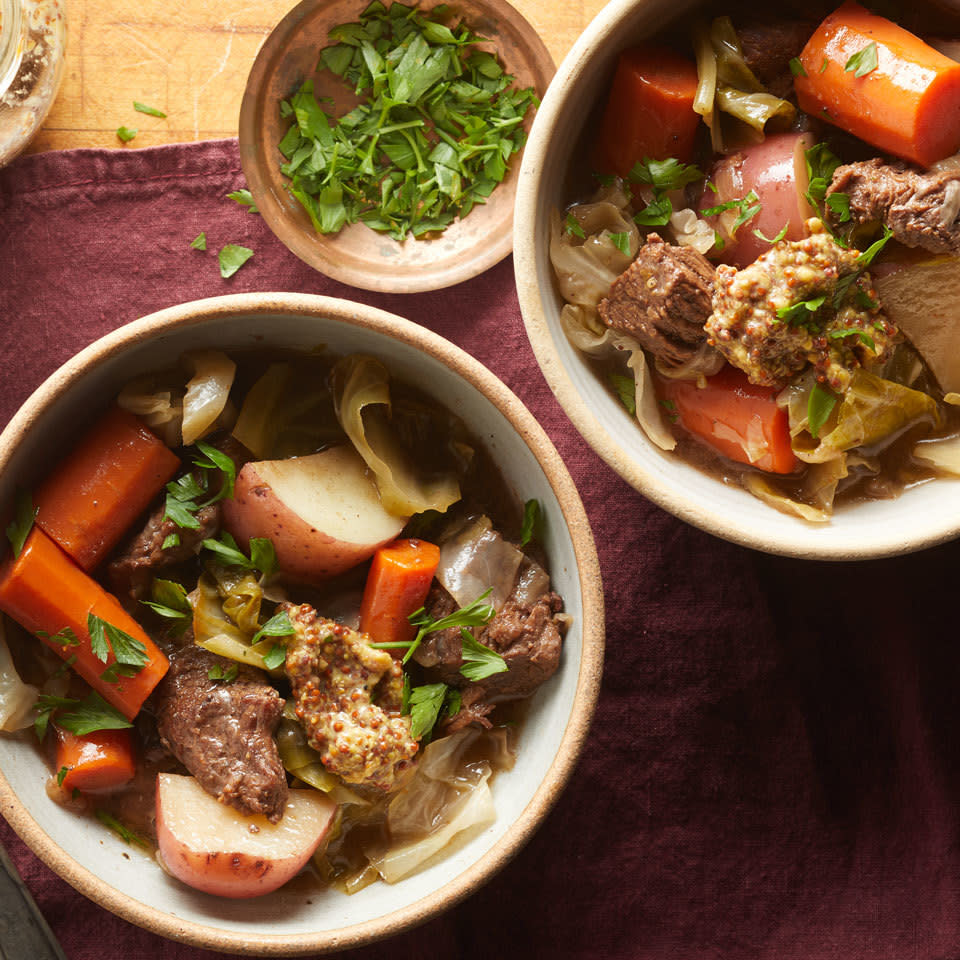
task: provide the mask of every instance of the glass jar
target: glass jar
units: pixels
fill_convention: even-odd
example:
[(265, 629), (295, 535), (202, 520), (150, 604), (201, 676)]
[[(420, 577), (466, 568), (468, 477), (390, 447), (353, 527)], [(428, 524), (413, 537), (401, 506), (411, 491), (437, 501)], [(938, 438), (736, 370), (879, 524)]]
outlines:
[(66, 38), (66, 26), (62, 0), (0, 0), (0, 166), (6, 164), (24, 148), (43, 123), (55, 98), (62, 77)]

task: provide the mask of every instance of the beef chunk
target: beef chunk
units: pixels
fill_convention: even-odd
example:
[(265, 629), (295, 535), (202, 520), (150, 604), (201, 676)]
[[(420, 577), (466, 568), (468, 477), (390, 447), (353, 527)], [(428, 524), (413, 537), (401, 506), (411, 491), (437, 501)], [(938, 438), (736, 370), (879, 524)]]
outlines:
[[(461, 711), (445, 730), (450, 732), (474, 721), (490, 726), (486, 718), (497, 701), (528, 697), (557, 670), (561, 653), (563, 626), (557, 615), (562, 609), (562, 599), (554, 592), (548, 592), (533, 602), (523, 602), (511, 595), (492, 621), (477, 634), (478, 641), (498, 653), (507, 664), (508, 670), (477, 681), (469, 681), (460, 672), (462, 643), (459, 628), (453, 628), (428, 635), (413, 656), (427, 670), (432, 678), (463, 689)], [(435, 583), (425, 603), (425, 608), (433, 620), (445, 616), (457, 609), (456, 603), (443, 587)]]
[[(118, 595), (129, 595), (138, 599), (148, 594), (154, 576), (166, 569), (179, 565), (196, 555), (203, 540), (215, 536), (220, 526), (220, 503), (201, 508), (196, 515), (199, 525), (197, 529), (181, 528), (171, 520), (164, 520), (165, 505), (161, 503), (151, 513), (143, 529), (123, 546), (108, 565), (107, 574), (112, 588)], [(164, 549), (163, 544), (172, 533), (180, 537), (177, 545)]]
[(878, 158), (840, 166), (835, 172), (826, 196), (836, 193), (846, 194), (849, 199), (850, 212), (854, 222), (884, 224), (893, 231), (893, 238), (906, 246), (922, 248), (934, 253), (960, 253), (960, 223), (957, 218), (960, 207), (960, 169), (924, 172), (899, 161), (890, 163)]
[(655, 233), (651, 233), (632, 264), (613, 282), (609, 295), (597, 305), (600, 317), (607, 326), (633, 336), (643, 347), (670, 366), (679, 365), (691, 358), (706, 337), (703, 326), (710, 314), (714, 268), (704, 256), (690, 247), (681, 247), (666, 243)]
[(789, 67), (789, 61), (800, 54), (816, 27), (815, 21), (778, 19), (769, 21), (752, 21), (737, 27), (737, 33), (745, 61), (762, 85), (775, 96), (785, 99), (791, 98), (794, 92), (793, 77)]
[(159, 734), (164, 744), (211, 795), (245, 814), (263, 814), (273, 823), (282, 818), (288, 795), (287, 780), (273, 735), (282, 714), (284, 701), (259, 670), (239, 664), (236, 678), (229, 682), (212, 681), (209, 676), (210, 669), (218, 665), (224, 671), (238, 665), (195, 645), (188, 645), (172, 655), (168, 672), (153, 695)]

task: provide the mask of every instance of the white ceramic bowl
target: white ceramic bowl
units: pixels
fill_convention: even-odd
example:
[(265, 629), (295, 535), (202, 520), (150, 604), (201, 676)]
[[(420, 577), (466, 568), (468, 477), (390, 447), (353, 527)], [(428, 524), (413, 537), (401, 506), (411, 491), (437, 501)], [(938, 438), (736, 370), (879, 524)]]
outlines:
[(252, 901), (229, 901), (194, 891), (167, 876), (148, 855), (127, 845), (93, 820), (80, 819), (49, 800), (43, 786), (50, 774), (30, 739), (0, 738), (0, 808), (11, 825), (49, 866), (84, 894), (120, 916), (164, 936), (223, 951), (269, 955), (313, 953), (346, 948), (401, 931), (458, 902), (510, 860), (552, 805), (572, 770), (585, 736), (598, 692), (603, 650), (603, 605), (597, 557), (587, 519), (572, 480), (549, 439), (517, 397), (477, 361), (438, 336), (409, 321), (374, 308), (325, 297), (287, 294), (251, 294), (204, 300), (167, 309), (125, 326), (89, 346), (49, 378), (28, 400), (0, 436), (0, 503), (9, 503), (15, 485), (30, 486), (93, 407), (104, 405), (130, 377), (172, 363), (186, 349), (209, 347), (228, 349), (278, 347), (308, 351), (323, 343), (337, 353), (361, 352), (380, 356), (397, 377), (415, 383), (461, 417), (488, 448), (519, 498), (538, 498), (546, 511), (545, 541), (553, 581), (573, 618), (559, 673), (535, 695), (520, 741), (516, 768), (495, 778), (493, 789), (497, 812), (495, 823), (445, 859), (395, 885), (375, 884), (350, 897), (335, 891), (281, 891)]
[(570, 166), (584, 162), (583, 132), (591, 114), (606, 96), (618, 54), (624, 49), (663, 30), (670, 23), (687, 21), (698, 4), (695, 0), (612, 0), (597, 16), (561, 64), (538, 113), (522, 162), (515, 214), (515, 269), (521, 308), (530, 340), (544, 375), (570, 419), (595, 451), (633, 487), (678, 517), (720, 537), (767, 552), (819, 559), (859, 559), (911, 552), (960, 535), (960, 481), (938, 480), (908, 489), (897, 500), (865, 502), (839, 508), (830, 524), (815, 524), (781, 514), (737, 486), (725, 484), (655, 446), (563, 334), (559, 319), (563, 303), (556, 286), (548, 256), (550, 211), (561, 209), (576, 198), (569, 194)]

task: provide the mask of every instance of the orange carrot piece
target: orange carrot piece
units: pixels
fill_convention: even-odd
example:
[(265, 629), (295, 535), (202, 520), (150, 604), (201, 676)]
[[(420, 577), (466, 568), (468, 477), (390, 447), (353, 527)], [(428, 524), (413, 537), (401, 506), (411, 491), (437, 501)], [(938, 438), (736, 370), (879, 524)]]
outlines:
[[(794, 78), (800, 107), (810, 115), (823, 118), (884, 151), (926, 167), (960, 150), (960, 64), (939, 53), (918, 37), (885, 18), (871, 14), (853, 0), (849, 0), (821, 23), (799, 56), (806, 75)], [(858, 77), (855, 69), (846, 69), (851, 57), (876, 43), (877, 66)]]
[[(135, 717), (144, 701), (168, 669), (168, 660), (139, 625), (123, 608), (118, 601), (87, 574), (51, 539), (35, 525), (18, 557), (8, 556), (0, 567), (0, 608), (30, 632), (36, 634), (65, 661), (75, 656), (72, 666), (88, 684), (129, 719)], [(88, 626), (89, 612), (139, 641), (145, 647), (147, 663), (132, 677), (103, 678), (103, 673), (116, 662), (113, 652), (104, 663), (93, 652)], [(53, 638), (67, 627), (79, 643), (69, 644), (58, 643)]]
[(798, 465), (792, 449), (787, 412), (775, 403), (776, 389), (751, 384), (744, 373), (728, 364), (717, 374), (707, 379), (707, 387), (701, 388), (693, 381), (658, 378), (658, 389), (663, 402), (674, 411), (681, 425), (694, 436), (719, 453), (734, 461), (751, 465), (768, 472), (783, 474), (792, 473)]
[(38, 509), (37, 524), (86, 570), (92, 570), (109, 551), (178, 469), (181, 461), (136, 416), (115, 406), (86, 433), (64, 461), (60, 463), (34, 494), (34, 504)]
[(439, 562), (440, 550), (435, 544), (417, 539), (399, 539), (375, 552), (367, 580), (361, 605), (360, 630), (367, 633), (375, 643), (408, 643), (414, 640), (417, 631), (407, 618), (424, 604)]
[(688, 163), (693, 156), (694, 140), (701, 118), (692, 110), (698, 79), (694, 63), (666, 48), (651, 45), (632, 48), (621, 53), (603, 117), (596, 161), (601, 171), (626, 177), (636, 162), (646, 159), (663, 160), (673, 157)]
[(80, 736), (55, 726), (57, 738), (56, 765), (57, 772), (66, 770), (59, 785), (69, 794), (75, 789), (83, 793), (102, 793), (117, 789), (130, 782), (135, 774), (135, 758), (133, 740), (130, 730), (101, 730)]

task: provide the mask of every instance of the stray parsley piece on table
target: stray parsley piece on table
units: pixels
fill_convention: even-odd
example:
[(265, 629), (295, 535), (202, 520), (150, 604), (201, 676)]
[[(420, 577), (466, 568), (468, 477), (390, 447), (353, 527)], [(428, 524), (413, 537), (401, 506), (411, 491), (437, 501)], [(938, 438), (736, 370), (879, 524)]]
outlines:
[(135, 111), (151, 116), (161, 118), (166, 118), (167, 114), (160, 110), (137, 101), (133, 101), (133, 106)]
[(138, 128), (130, 128), (123, 125), (116, 129), (116, 134), (119, 139), (124, 142), (129, 142), (137, 136), (138, 132)]
[(220, 249), (218, 256), (221, 276), (225, 279), (234, 275), (253, 255), (253, 250), (239, 245), (229, 244)]
[(14, 500), (14, 514), (13, 518), (6, 528), (6, 535), (13, 549), (14, 557), (19, 555), (32, 528), (39, 509), (33, 505), (32, 498), (29, 491), (18, 488)]
[(202, 251), (206, 251), (207, 247), (207, 241), (205, 232), (201, 232), (190, 244), (191, 248)]
[(253, 213), (259, 213), (254, 200), (250, 191), (244, 188), (227, 194), (227, 198), (231, 199), (239, 205), (249, 207), (248, 212)]
[(318, 233), (336, 233), (346, 224), (360, 222), (399, 241), (441, 231), (485, 201), (505, 176), (510, 159), (526, 142), (523, 120), (528, 109), (539, 102), (533, 89), (516, 89), (495, 56), (474, 46), (481, 40), (461, 23), (449, 26), (440, 21), (449, 16), (450, 9), (442, 6), (425, 13), (396, 2), (389, 9), (375, 1), (362, 13), (359, 22), (339, 25), (329, 33), (333, 44), (321, 50), (320, 65), (337, 75), (362, 102), (343, 117), (330, 117), (315, 98), (312, 78), (280, 104), (280, 114), (293, 120), (278, 147), (287, 160), (280, 169), (290, 180), (288, 189), (306, 211)]

